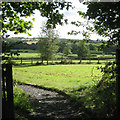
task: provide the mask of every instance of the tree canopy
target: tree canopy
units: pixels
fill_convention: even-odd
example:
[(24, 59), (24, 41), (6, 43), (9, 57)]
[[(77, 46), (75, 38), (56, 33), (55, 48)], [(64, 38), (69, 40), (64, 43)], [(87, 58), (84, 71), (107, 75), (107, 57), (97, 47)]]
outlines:
[[(55, 28), (57, 24), (58, 24), (62, 25), (64, 22), (67, 23), (67, 19), (64, 19), (64, 15), (62, 14), (60, 14), (60, 10), (63, 10), (64, 8), (68, 10), (71, 5), (71, 3), (69, 2), (2, 2), (2, 21), (1, 19), (2, 25), (2, 37), (3, 35), (4, 37), (8, 30), (13, 31), (14, 31), (14, 34), (23, 33), (28, 33), (26, 34), (31, 35), (26, 31), (29, 30), (33, 27), (32, 21), (26, 21), (21, 17), (26, 17), (30, 16), (35, 13), (34, 12), (35, 9), (39, 10), (42, 17), (46, 17), (48, 18), (47, 23), (47, 27), (51, 27)], [(34, 17), (32, 20), (34, 21)]]
[(63, 49), (63, 52), (66, 56), (72, 53), (71, 50), (72, 48), (70, 43), (67, 44), (66, 43)]
[[(88, 17), (88, 19), (93, 19), (94, 21), (94, 27), (96, 32), (97, 30), (97, 33), (104, 36), (108, 36), (109, 38), (108, 42), (107, 40), (107, 45), (110, 46), (113, 44), (117, 44), (119, 49), (116, 50), (116, 66), (114, 70), (114, 68), (115, 62), (112, 63), (111, 72), (110, 72), (107, 68), (106, 70), (107, 66), (111, 66), (109, 64), (104, 67), (105, 70), (104, 73), (108, 73), (108, 75), (109, 77), (111, 73), (116, 76), (116, 119), (119, 120), (120, 116), (120, 81), (120, 62), (120, 2), (97, 2), (93, 3), (91, 2), (89, 3), (90, 2), (84, 4), (88, 4), (88, 9), (86, 13), (81, 13), (83, 12), (79, 11), (79, 14), (83, 16), (84, 17)], [(115, 75), (114, 73), (115, 70)]]
[(84, 41), (80, 41), (79, 43), (78, 41), (77, 48), (77, 53), (79, 60), (80, 58), (80, 64), (83, 57), (87, 57), (87, 56), (89, 52), (89, 48), (86, 46)]
[(38, 43), (38, 50), (41, 55), (42, 60), (47, 60), (47, 64), (48, 64), (48, 60), (52, 59), (56, 53), (58, 49), (58, 46), (57, 45), (59, 36), (58, 35), (56, 30), (55, 32), (55, 30), (51, 28), (47, 28), (46, 24), (44, 23), (42, 27), (41, 26), (42, 32), (43, 33), (41, 33), (43, 38), (40, 38), (39, 42)]
[(83, 3), (88, 5), (88, 8), (86, 13), (84, 13), (80, 11), (77, 12), (84, 17), (88, 17), (89, 20), (92, 19), (94, 20), (94, 27), (98, 34), (100, 35), (109, 37), (108, 44), (111, 45), (118, 42), (119, 41), (118, 37), (120, 32), (120, 2), (86, 2), (88, 3)]

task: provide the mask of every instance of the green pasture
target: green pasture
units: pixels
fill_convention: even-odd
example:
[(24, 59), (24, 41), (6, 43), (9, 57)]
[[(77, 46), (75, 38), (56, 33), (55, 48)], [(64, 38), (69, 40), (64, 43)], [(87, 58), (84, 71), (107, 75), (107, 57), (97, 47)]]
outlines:
[(115, 58), (115, 55), (97, 55), (97, 57), (105, 58), (112, 57), (110, 58)]
[(25, 49), (11, 49), (12, 52), (16, 52), (17, 51), (19, 53), (37, 53), (37, 50)]
[(21, 55), (17, 56), (13, 56), (16, 57), (22, 58), (20, 57), (26, 58), (39, 57), (40, 57), (39, 53), (18, 53)]
[[(22, 60), (22, 64), (36, 64), (36, 63), (41, 61), (39, 60), (32, 60), (34, 61), (30, 60)], [(21, 64), (21, 60), (13, 60), (12, 59), (13, 63), (17, 64)]]
[[(114, 91), (115, 91), (115, 87), (114, 82), (107, 82), (100, 86), (99, 88), (95, 87), (99, 83), (102, 78), (103, 73), (100, 72), (100, 69), (97, 69), (98, 67), (106, 65), (104, 64), (69, 64), (67, 65), (47, 65), (33, 66), (25, 65), (13, 66), (13, 76), (14, 81), (27, 83), (53, 89), (61, 90), (66, 93), (69, 94), (71, 99), (75, 99), (78, 101), (76, 102), (82, 103), (82, 107), (88, 109), (88, 110), (92, 110), (95, 114), (99, 119), (102, 115), (104, 117), (107, 113), (108, 115), (108, 111), (112, 112), (111, 109), (111, 107), (114, 112), (115, 108), (115, 104), (116, 100), (115, 99), (116, 97)], [(103, 110), (104, 108), (104, 112)]]
[[(35, 57), (33, 58), (38, 57), (40, 57), (40, 53), (36, 52), (32, 52), (34, 51), (30, 52), (26, 52), (28, 53), (22, 52), (17, 52), (21, 55), (17, 56), (13, 56), (15, 57), (24, 58), (30, 58)], [(57, 54), (56, 54), (55, 58), (61, 58), (62, 56), (63, 55), (59, 53)]]
[(28, 66), (30, 67), (24, 66), (14, 66), (13, 68), (13, 72), (14, 80), (26, 83), (30, 83), (36, 85), (44, 86), (45, 87), (58, 89), (63, 91), (69, 94), (71, 93), (71, 91), (77, 90), (81, 88), (86, 88), (95, 84), (99, 81), (102, 75), (102, 73), (96, 68), (101, 65), (49, 65), (47, 66)]
[[(36, 50), (22, 49), (17, 50), (16, 48), (16, 50), (12, 50), (13, 52), (18, 51), (18, 53), (21, 55), (17, 56), (13, 56), (16, 57), (21, 57), (26, 58), (31, 57), (29, 58), (34, 57), (40, 57), (40, 53)], [(91, 51), (91, 57), (94, 58), (102, 57), (103, 58), (109, 58), (107, 57), (115, 58), (115, 55), (110, 54), (110, 55), (103, 54), (103, 52), (101, 51), (92, 51), (91, 49), (90, 53)], [(55, 59), (62, 58), (67, 58), (74, 59), (78, 58), (77, 54), (71, 54), (67, 55), (67, 56), (62, 53), (58, 53), (55, 55)], [(96, 56), (93, 56), (94, 55)]]
[[(98, 62), (98, 60), (82, 60), (82, 64), (88, 64), (86, 63), (91, 64), (97, 64)], [(101, 64), (105, 64), (107, 62), (111, 62), (115, 60), (116, 59), (108, 59), (106, 60), (99, 60), (100, 65)], [(79, 63), (81, 61), (77, 60), (72, 60), (72, 62)]]

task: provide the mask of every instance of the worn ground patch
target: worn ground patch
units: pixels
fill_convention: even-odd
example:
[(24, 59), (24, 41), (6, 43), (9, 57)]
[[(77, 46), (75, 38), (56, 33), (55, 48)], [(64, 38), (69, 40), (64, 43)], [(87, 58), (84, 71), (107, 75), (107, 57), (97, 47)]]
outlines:
[(42, 120), (47, 119), (55, 120), (62, 119), (66, 120), (67, 119), (71, 120), (74, 119), (72, 120), (76, 119), (74, 120), (80, 119), (78, 120), (83, 120), (83, 116), (82, 118), (83, 112), (79, 111), (79, 109), (74, 106), (74, 104), (70, 102), (70, 100), (66, 97), (56, 92), (52, 92), (47, 90), (42, 89), (33, 87), (32, 86), (22, 85), (18, 85), (18, 87), (22, 88), (22, 89), (27, 92), (26, 93), (30, 94), (32, 98), (31, 100), (34, 104), (35, 105), (35, 109), (33, 113), (30, 115), (35, 119), (39, 119), (37, 120), (44, 119)]

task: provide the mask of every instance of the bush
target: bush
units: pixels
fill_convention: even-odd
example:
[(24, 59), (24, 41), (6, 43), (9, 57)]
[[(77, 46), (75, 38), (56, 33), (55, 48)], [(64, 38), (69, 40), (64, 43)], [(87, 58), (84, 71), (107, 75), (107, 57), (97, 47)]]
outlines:
[(15, 87), (13, 89), (14, 93), (13, 91), (14, 99), (14, 105), (16, 116), (20, 116), (22, 113), (24, 117), (25, 114), (27, 114), (33, 111), (34, 107), (33, 109), (33, 106), (30, 101), (30, 96), (24, 92), (21, 88)]
[(91, 54), (91, 57), (97, 57), (97, 55), (95, 54)]
[(115, 85), (115, 79), (110, 79), (109, 76), (104, 74), (102, 80), (101, 79), (99, 83), (98, 81), (98, 84), (90, 88), (85, 90), (83, 93), (85, 96), (81, 98), (81, 102), (82, 100), (84, 107), (85, 105), (85, 108), (91, 111), (92, 111), (92, 118), (94, 115), (94, 118), (104, 119), (109, 118), (114, 118), (115, 116), (115, 112), (116, 108), (115, 104), (116, 102)]
[(103, 51), (97, 51), (91, 50), (90, 53), (92, 54), (96, 54), (99, 55), (97, 54), (102, 55), (103, 53)]
[(62, 59), (61, 62), (61, 64), (72, 64), (72, 60), (70, 59)]
[(26, 53), (28, 53), (28, 51), (23, 51)]

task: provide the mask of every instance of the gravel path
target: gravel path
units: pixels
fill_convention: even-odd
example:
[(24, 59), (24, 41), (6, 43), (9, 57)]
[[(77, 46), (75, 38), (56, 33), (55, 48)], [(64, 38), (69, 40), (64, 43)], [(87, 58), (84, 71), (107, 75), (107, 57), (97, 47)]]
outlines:
[(47, 90), (41, 89), (35, 87), (24, 85), (19, 85), (18, 87), (22, 88), (24, 91), (32, 96), (32, 102), (33, 102), (35, 106), (35, 110), (32, 114), (32, 116), (34, 119), (35, 120), (47, 120), (45, 119), (57, 120), (61, 119), (68, 120), (84, 120), (82, 119), (82, 115), (83, 113), (78, 110), (74, 105), (74, 104), (70, 102), (67, 98), (67, 97), (64, 96), (56, 92), (52, 92)]

